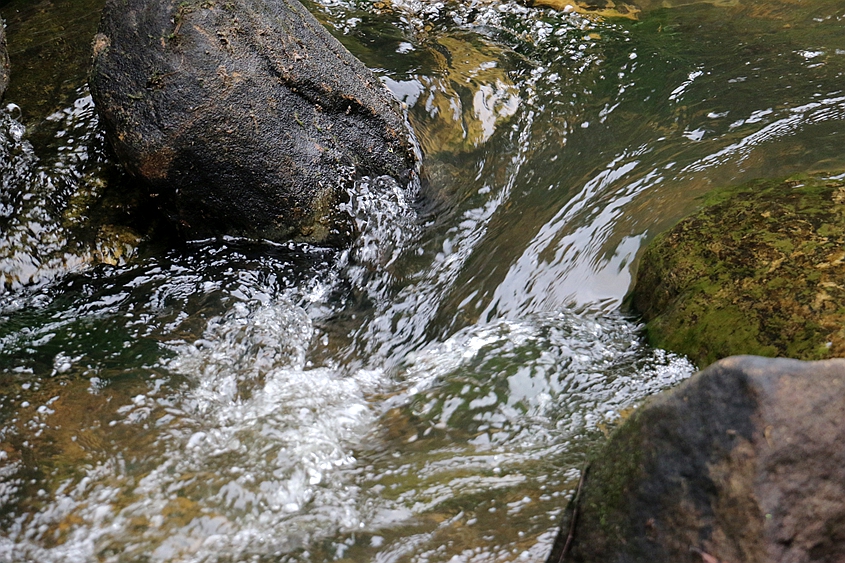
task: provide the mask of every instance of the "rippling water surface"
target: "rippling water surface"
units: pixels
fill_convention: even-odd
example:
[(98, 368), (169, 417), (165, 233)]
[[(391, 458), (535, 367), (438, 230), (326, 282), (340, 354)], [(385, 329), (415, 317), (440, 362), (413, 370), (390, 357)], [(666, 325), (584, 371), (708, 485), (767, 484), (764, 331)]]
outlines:
[[(36, 96), (23, 84), (8, 91), (0, 134), (0, 561), (379, 561), (544, 561), (587, 453), (641, 400), (688, 377), (694, 369), (685, 359), (645, 346), (637, 320), (621, 306), (643, 244), (696, 206), (697, 197), (720, 185), (796, 172), (845, 170), (844, 9), (839, 2), (744, 1), (676, 6), (647, 1), (601, 16), (583, 6), (551, 9), (510, 2), (327, 1), (308, 6), (404, 102), (426, 158), (421, 200), (414, 201), (388, 178), (364, 179), (346, 208), (362, 234), (352, 248), (339, 252), (305, 245), (226, 239), (175, 244), (153, 236), (132, 184), (111, 162), (82, 79), (64, 76), (62, 92)], [(34, 40), (28, 23), (56, 12), (14, 0), (1, 2), (12, 53), (30, 62), (52, 44)], [(67, 25), (97, 25), (81, 16)]]

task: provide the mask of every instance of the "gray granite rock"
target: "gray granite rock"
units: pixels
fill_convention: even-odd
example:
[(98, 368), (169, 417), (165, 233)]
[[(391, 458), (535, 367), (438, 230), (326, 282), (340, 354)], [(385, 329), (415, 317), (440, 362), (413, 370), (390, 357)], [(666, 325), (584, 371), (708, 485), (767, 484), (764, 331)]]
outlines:
[(845, 404), (845, 359), (810, 362), (737, 355), (715, 363), (677, 388), (653, 398), (626, 421), (589, 466), (579, 492), (567, 510), (549, 562), (739, 563), (832, 561), (845, 561)]
[(411, 135), (397, 103), (374, 75), (323, 28), (297, 0), (109, 0), (94, 45), (91, 92), (113, 148), (124, 166), (148, 185), (150, 192), (187, 238), (233, 235), (282, 240), (290, 239), (342, 245), (354, 235), (348, 215), (338, 210), (357, 176), (389, 175), (406, 186), (416, 172), (417, 162)]

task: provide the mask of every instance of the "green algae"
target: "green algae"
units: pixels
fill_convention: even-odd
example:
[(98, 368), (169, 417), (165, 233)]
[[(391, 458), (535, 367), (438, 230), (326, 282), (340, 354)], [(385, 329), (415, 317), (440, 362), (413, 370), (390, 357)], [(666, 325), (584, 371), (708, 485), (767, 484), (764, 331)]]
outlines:
[(845, 181), (840, 177), (793, 176), (785, 180), (759, 180), (743, 185), (714, 191), (703, 199), (701, 210), (677, 224), (674, 228), (656, 238), (646, 249), (636, 279), (636, 286), (628, 299), (647, 321), (647, 336), (652, 345), (687, 355), (702, 368), (722, 357), (739, 354), (782, 356), (813, 360), (845, 355), (845, 284)]

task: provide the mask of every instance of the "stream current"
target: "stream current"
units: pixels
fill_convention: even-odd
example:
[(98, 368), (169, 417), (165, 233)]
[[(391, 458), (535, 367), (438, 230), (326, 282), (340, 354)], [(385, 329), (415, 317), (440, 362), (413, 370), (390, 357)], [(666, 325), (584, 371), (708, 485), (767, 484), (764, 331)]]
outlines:
[[(96, 222), (97, 204), (128, 185), (110, 158), (82, 78), (50, 104), (10, 89), (0, 124), (0, 517), (0, 561), (73, 562), (397, 561), (432, 562), (544, 561), (586, 456), (626, 414), (646, 397), (682, 381), (695, 370), (686, 359), (646, 346), (638, 320), (622, 306), (642, 245), (696, 207), (697, 198), (715, 187), (757, 178), (845, 170), (845, 8), (841, 2), (773, 0), (679, 5), (642, 3), (636, 20), (496, 2), (328, 1), (308, 6), (403, 101), (426, 158), (423, 202), (414, 201), (388, 178), (362, 179), (347, 207), (362, 235), (342, 253), (312, 246), (226, 238), (168, 246), (122, 235)], [(14, 48), (28, 14), (46, 13), (39, 3), (6, 0), (0, 7), (7, 20), (12, 62), (41, 47)]]

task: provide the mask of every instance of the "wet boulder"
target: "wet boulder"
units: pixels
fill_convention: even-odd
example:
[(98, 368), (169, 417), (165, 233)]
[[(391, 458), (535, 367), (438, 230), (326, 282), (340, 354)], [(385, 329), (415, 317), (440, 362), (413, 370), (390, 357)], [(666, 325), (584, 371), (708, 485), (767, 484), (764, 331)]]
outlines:
[(188, 238), (226, 234), (281, 240), (291, 239), (333, 243), (344, 243), (350, 235), (349, 215), (341, 210), (356, 177), (388, 175), (407, 187), (417, 164), (412, 138), (399, 106), (379, 80), (338, 42), (295, 0), (108, 0), (95, 42), (90, 88), (111, 145), (126, 168), (146, 183), (152, 195)]
[(719, 361), (673, 390), (655, 397), (624, 422), (587, 469), (578, 493), (567, 510), (548, 563), (576, 562), (725, 563), (836, 561), (845, 560), (845, 427), (845, 359), (811, 362), (740, 355)]
[(845, 181), (841, 176), (821, 177), (797, 176), (782, 181), (763, 180), (716, 191), (708, 196), (700, 210), (654, 240), (643, 254), (630, 300), (633, 307), (645, 317), (650, 344), (685, 355), (702, 367), (720, 358), (740, 354), (789, 357), (811, 360), (845, 356), (845, 221)]
[(1, 101), (9, 82), (10, 66), (7, 48), (4, 23), (0, 18), (0, 99)]

